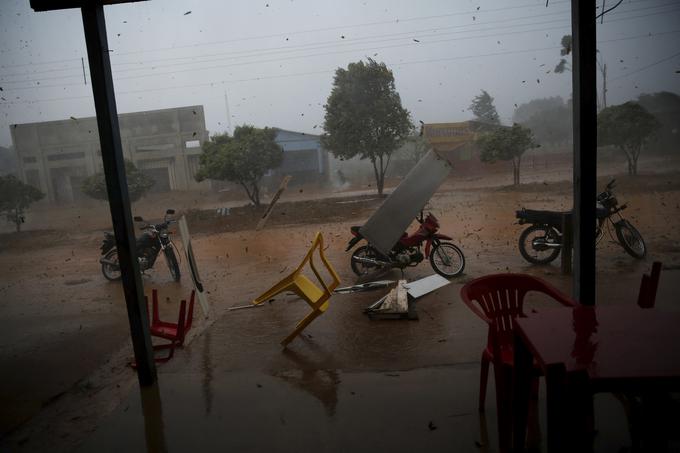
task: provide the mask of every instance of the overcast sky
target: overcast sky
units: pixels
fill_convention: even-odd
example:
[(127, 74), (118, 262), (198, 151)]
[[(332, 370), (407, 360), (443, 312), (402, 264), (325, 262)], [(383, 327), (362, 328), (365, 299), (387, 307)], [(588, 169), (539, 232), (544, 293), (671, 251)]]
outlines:
[[(153, 0), (105, 7), (118, 108), (120, 113), (203, 104), (208, 128), (212, 134), (243, 123), (315, 133), (322, 133), (323, 106), (330, 92), (335, 69), (368, 57), (385, 62), (393, 71), (404, 106), (411, 111), (414, 123), (470, 120), (469, 101), (484, 88), (494, 97), (502, 122), (510, 123), (515, 106), (535, 98), (559, 95), (567, 99), (571, 92), (571, 73), (555, 74), (551, 71), (558, 62), (561, 36), (570, 33), (569, 0), (542, 0), (376, 1), (266, 0), (249, 2)], [(77, 10), (36, 13), (29, 8), (29, 0), (1, 0), (0, 5), (0, 135), (0, 145), (11, 145), (9, 125), (95, 115), (81, 17)], [(680, 93), (680, 0), (625, 0), (598, 25), (598, 47), (608, 67), (608, 104), (622, 103), (643, 93), (665, 90)], [(614, 6), (615, 0), (607, 0), (606, 7)], [(86, 85), (80, 58), (84, 59)]]

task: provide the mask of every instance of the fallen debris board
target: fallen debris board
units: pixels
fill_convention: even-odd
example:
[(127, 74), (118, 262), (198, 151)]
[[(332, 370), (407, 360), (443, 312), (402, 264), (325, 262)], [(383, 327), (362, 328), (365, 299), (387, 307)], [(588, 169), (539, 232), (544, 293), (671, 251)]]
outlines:
[(287, 175), (283, 179), (276, 193), (272, 199), (267, 209), (261, 218), (256, 227), (256, 231), (261, 230), (264, 226), (272, 212), (275, 205), (283, 192), (287, 188), (287, 184), (293, 176)]
[(186, 217), (182, 216), (178, 223), (180, 234), (188, 264), (193, 285), (197, 295), (199, 304), (205, 317), (209, 318), (209, 306), (202, 281), (199, 274), (194, 255), (191, 242), (191, 237), (188, 228)]
[(409, 301), (405, 286), (406, 280), (399, 280), (396, 287), (390, 291), (387, 295), (380, 299), (363, 311), (372, 319), (418, 319), (415, 309), (415, 304), (411, 301)]
[(433, 275), (414, 281), (405, 284), (409, 296), (415, 299), (423, 296), (451, 283), (449, 280), (437, 274), (433, 274)]
[(392, 248), (442, 183), (449, 175), (451, 168), (451, 164), (432, 150), (425, 155), (407, 175), (399, 185), (360, 229), (360, 233), (383, 254), (388, 255)]
[(348, 293), (370, 291), (383, 288), (392, 284), (397, 281), (391, 280), (382, 280), (378, 281), (368, 282), (364, 283), (346, 287), (338, 288), (333, 292), (337, 293)]

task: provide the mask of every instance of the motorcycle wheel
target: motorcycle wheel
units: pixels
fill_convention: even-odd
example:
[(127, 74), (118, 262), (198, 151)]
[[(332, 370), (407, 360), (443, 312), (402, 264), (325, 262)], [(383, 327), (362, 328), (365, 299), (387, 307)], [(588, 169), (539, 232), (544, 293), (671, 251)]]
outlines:
[(536, 239), (543, 239), (551, 235), (558, 239), (558, 233), (554, 228), (545, 226), (533, 225), (523, 231), (519, 239), (519, 250), (522, 256), (528, 261), (533, 264), (547, 264), (556, 259), (560, 252), (561, 248), (556, 248), (544, 246), (535, 247), (532, 242)]
[[(108, 264), (102, 263), (101, 267), (102, 273), (107, 280), (112, 281), (120, 280), (122, 275), (119, 266), (115, 266)], [(117, 250), (114, 248), (107, 253), (104, 257), (107, 260), (113, 261), (118, 263), (118, 259)]]
[(435, 272), (446, 278), (451, 278), (459, 275), (463, 272), (465, 265), (465, 259), (463, 253), (458, 247), (451, 243), (440, 243), (431, 250), (429, 258), (430, 263)]
[(164, 251), (165, 257), (166, 257), (166, 261), (172, 277), (175, 282), (179, 281), (181, 276), (179, 267), (174, 251), (171, 247), (166, 247)]
[(642, 237), (638, 230), (629, 222), (626, 220), (622, 220), (622, 221), (615, 223), (616, 234), (619, 242), (627, 253), (637, 259), (643, 259), (646, 255), (646, 246)]
[(358, 247), (352, 254), (350, 263), (353, 271), (357, 276), (364, 276), (381, 268), (381, 266), (365, 263), (355, 261), (355, 257), (375, 259), (380, 259), (380, 253), (373, 247), (369, 245)]

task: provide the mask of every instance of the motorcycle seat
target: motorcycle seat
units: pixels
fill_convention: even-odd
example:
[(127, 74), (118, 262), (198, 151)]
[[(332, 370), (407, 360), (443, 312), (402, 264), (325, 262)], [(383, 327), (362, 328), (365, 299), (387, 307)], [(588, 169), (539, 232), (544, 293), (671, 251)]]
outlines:
[(570, 214), (572, 211), (559, 211), (539, 210), (523, 209), (516, 212), (516, 217), (526, 223), (534, 223), (554, 225), (562, 225), (562, 218), (564, 214)]
[(359, 233), (359, 231), (361, 227), (362, 226), (351, 226), (350, 229), (353, 233)]

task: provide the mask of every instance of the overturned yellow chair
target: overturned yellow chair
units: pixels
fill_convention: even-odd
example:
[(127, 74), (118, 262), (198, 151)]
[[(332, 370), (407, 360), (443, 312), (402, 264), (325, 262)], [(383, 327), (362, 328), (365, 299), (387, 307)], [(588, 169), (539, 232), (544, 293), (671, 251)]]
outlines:
[[(296, 294), (310, 305), (313, 311), (299, 322), (293, 332), (280, 343), (285, 346), (289, 343), (317, 317), (324, 313), (329, 305), (329, 299), (340, 280), (337, 274), (323, 253), (323, 238), (320, 232), (317, 232), (311, 247), (298, 267), (289, 275), (251, 302), (255, 305), (261, 304), (276, 295), (286, 291), (292, 292)], [(327, 284), (315, 266), (314, 257), (316, 249), (322, 263), (330, 275), (331, 282)], [(320, 287), (302, 273), (307, 263), (321, 286)]]

